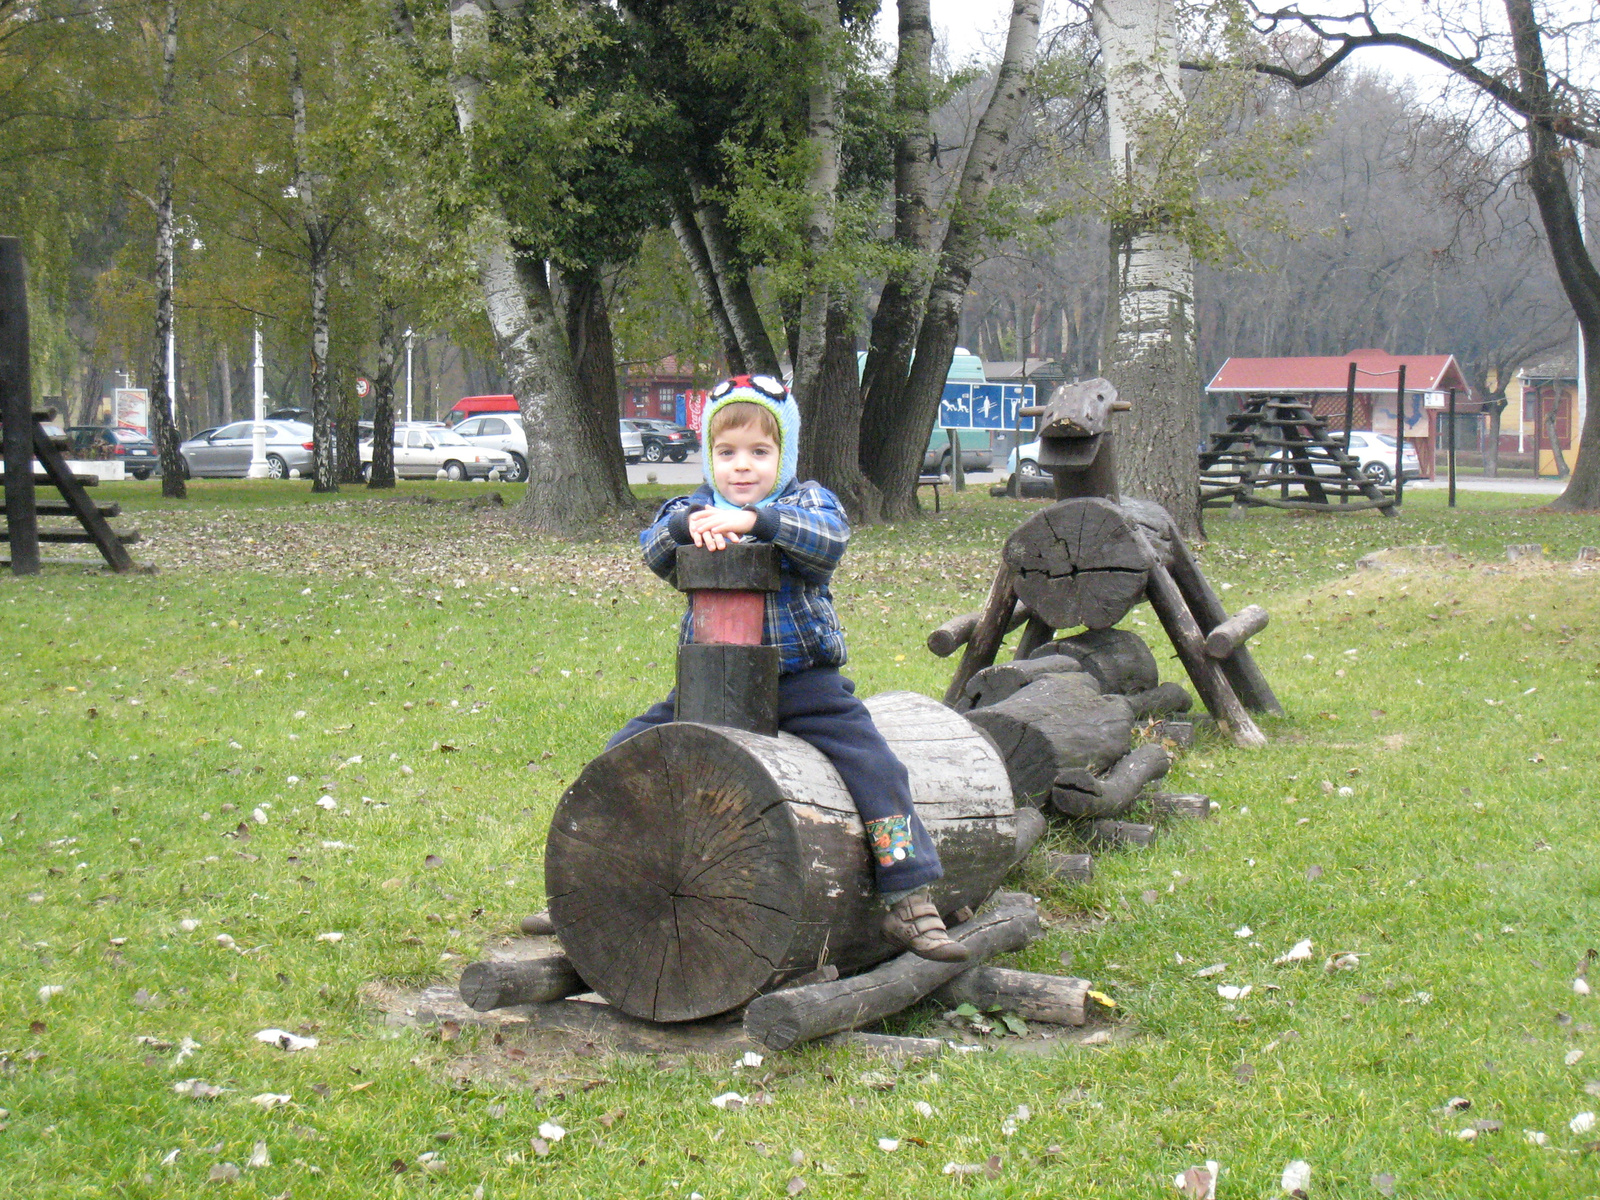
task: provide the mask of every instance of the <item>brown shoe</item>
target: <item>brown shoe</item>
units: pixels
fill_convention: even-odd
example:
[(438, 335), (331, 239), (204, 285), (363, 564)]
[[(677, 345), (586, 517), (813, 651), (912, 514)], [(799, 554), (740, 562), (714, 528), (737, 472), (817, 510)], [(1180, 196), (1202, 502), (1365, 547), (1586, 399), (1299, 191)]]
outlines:
[(926, 959), (942, 962), (966, 962), (971, 953), (965, 945), (949, 937), (945, 925), (925, 890), (919, 890), (896, 902), (884, 917), (880, 930), (886, 939)]

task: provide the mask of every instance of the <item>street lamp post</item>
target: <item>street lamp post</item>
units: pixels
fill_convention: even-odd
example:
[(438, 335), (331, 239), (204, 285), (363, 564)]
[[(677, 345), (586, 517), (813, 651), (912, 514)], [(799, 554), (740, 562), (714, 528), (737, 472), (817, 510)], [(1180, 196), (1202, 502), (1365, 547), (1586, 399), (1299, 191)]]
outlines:
[(406, 353), (406, 421), (409, 425), (413, 418), (412, 407), (412, 359), (414, 331), (408, 327), (404, 334)]
[(253, 349), (254, 419), (252, 434), (252, 452), (247, 477), (252, 479), (267, 478), (270, 473), (266, 458), (266, 434), (264, 410), (265, 406), (264, 371), (259, 326), (254, 330)]

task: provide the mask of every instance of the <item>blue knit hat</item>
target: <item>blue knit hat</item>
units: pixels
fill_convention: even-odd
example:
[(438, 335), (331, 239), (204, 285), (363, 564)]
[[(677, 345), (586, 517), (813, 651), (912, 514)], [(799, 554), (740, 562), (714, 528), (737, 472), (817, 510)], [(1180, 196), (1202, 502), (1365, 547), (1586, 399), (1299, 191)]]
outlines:
[(737, 508), (717, 493), (712, 473), (712, 447), (708, 440), (714, 414), (726, 404), (740, 402), (757, 404), (772, 414), (779, 428), (780, 458), (778, 475), (772, 492), (755, 505), (761, 508), (771, 503), (797, 476), (800, 417), (798, 408), (789, 390), (775, 377), (762, 375), (738, 375), (714, 386), (702, 414), (703, 478), (714, 494), (717, 507)]

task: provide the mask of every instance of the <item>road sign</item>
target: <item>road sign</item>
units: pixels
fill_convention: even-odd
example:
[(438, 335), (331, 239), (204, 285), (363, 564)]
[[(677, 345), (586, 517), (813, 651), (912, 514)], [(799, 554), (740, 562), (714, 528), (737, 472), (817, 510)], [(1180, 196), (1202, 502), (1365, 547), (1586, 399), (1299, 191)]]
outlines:
[(370, 381), (363, 377), (358, 377), (355, 382), (355, 390), (358, 398), (365, 399), (371, 395), (372, 391), (372, 385)]
[(1035, 389), (1033, 385), (1020, 385), (945, 383), (938, 424), (943, 428), (1033, 431), (1034, 417), (1017, 418), (1017, 407), (1034, 404)]

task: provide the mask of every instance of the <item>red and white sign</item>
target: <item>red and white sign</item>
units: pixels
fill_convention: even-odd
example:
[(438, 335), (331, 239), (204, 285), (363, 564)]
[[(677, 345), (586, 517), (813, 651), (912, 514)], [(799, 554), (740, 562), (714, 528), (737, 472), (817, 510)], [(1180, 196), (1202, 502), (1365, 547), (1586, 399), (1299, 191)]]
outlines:
[(358, 377), (355, 382), (355, 391), (358, 398), (365, 399), (371, 395), (372, 391), (372, 385), (370, 381), (363, 377)]
[(685, 424), (698, 433), (702, 433), (701, 425), (704, 408), (709, 394), (703, 390), (690, 390), (685, 393)]
[(117, 388), (113, 390), (112, 426), (131, 429), (149, 437), (149, 400), (148, 391), (144, 389)]

